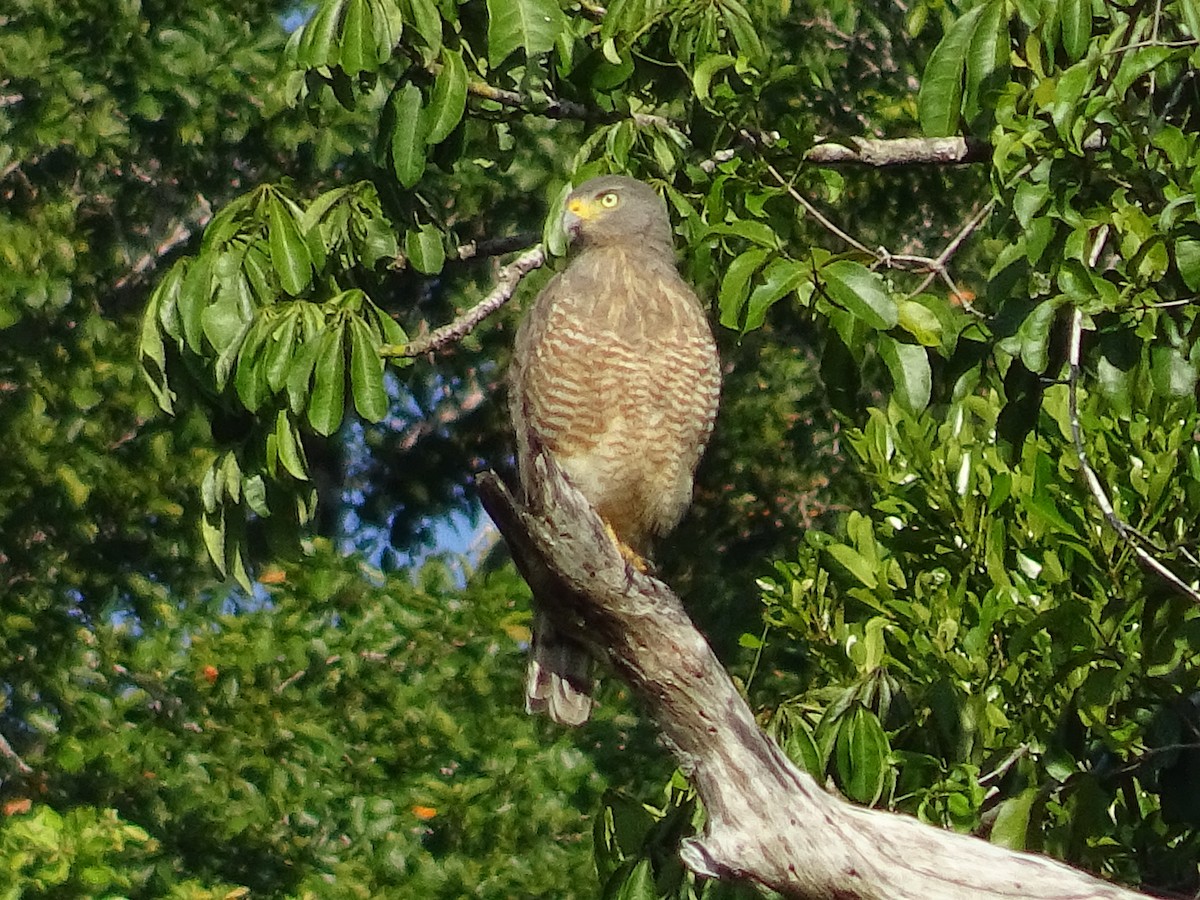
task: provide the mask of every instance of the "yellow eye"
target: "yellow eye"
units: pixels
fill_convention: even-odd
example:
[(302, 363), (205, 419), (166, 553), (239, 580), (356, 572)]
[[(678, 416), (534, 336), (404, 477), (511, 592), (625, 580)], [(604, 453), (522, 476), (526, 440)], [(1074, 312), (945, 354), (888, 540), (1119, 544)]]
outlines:
[(604, 193), (600, 198), (600, 203), (605, 208), (612, 209), (619, 205), (620, 199), (617, 193), (613, 192)]

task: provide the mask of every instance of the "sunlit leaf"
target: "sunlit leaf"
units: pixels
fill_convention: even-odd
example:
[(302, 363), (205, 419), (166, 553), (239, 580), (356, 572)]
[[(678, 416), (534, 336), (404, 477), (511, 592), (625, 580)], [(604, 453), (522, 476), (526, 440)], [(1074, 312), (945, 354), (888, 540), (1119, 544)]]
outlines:
[(561, 8), (555, 0), (487, 0), (488, 18), (488, 60), (493, 67), (497, 66), (518, 49), (522, 49), (527, 57), (535, 57), (551, 50), (560, 31), (564, 29), (566, 24)]
[(383, 380), (384, 363), (379, 354), (378, 340), (362, 319), (356, 316), (350, 320), (351, 353), (351, 387), (355, 406), (360, 416), (370, 422), (379, 422), (388, 412), (388, 400)]
[(391, 159), (397, 178), (404, 187), (413, 187), (420, 179), (426, 167), (426, 127), (421, 102), (420, 89), (414, 84), (408, 83), (392, 94), (391, 102), (394, 110), (395, 122), (391, 137)]
[(443, 48), (441, 56), (441, 68), (436, 77), (427, 112), (427, 128), (425, 139), (428, 144), (437, 144), (445, 140), (458, 125), (463, 116), (466, 106), (468, 74), (460, 52)]
[(318, 434), (326, 436), (332, 434), (341, 424), (345, 411), (346, 362), (344, 348), (344, 326), (340, 323), (332, 326), (318, 339), (318, 347), (313, 370), (313, 384), (307, 407), (307, 418), (310, 425)]
[(830, 298), (876, 330), (886, 330), (895, 326), (899, 319), (898, 308), (881, 277), (859, 263), (847, 260), (838, 260), (823, 267), (819, 272)]

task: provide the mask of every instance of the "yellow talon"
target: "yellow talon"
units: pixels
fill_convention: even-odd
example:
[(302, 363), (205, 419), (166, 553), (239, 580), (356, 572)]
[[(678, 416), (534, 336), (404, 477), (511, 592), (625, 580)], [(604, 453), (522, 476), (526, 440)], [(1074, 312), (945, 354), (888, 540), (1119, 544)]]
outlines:
[(605, 522), (605, 530), (616, 546), (627, 563), (643, 574), (648, 574), (651, 569), (650, 563), (640, 554), (622, 540), (620, 538), (609, 523)]

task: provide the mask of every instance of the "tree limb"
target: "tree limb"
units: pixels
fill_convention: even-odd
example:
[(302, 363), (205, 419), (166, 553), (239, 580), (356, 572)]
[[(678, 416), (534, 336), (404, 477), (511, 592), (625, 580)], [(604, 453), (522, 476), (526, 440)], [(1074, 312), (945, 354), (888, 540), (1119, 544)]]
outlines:
[(439, 350), (448, 345), (459, 341), (472, 331), (476, 326), (510, 299), (521, 281), (528, 272), (540, 267), (545, 263), (545, 251), (539, 244), (522, 255), (501, 270), (496, 280), (496, 286), (483, 300), (458, 316), (451, 322), (435, 330), (427, 336), (403, 344), (385, 345), (380, 348), (380, 355), (386, 358), (411, 358)]
[(799, 770), (756, 724), (752, 712), (668, 586), (628, 565), (597, 516), (549, 457), (538, 452), (529, 507), (517, 503), (494, 472), (478, 476), (481, 501), (504, 536), (524, 577), (552, 615), (610, 664), (639, 697), (700, 796), (708, 816), (703, 832), (685, 841), (680, 856), (693, 872), (716, 877), (745, 879), (796, 899), (988, 900), (992, 898), (1059, 900), (1117, 900), (1142, 896), (1044, 857), (1009, 851), (976, 838), (942, 830), (900, 815), (856, 807), (825, 792), (811, 776)]
[(837, 143), (820, 143), (808, 150), (804, 157), (806, 162), (823, 165), (857, 164), (878, 167), (905, 165), (958, 165), (989, 161), (993, 149), (988, 142), (969, 137), (953, 136), (940, 138), (924, 138), (876, 139), (852, 138), (853, 148)]

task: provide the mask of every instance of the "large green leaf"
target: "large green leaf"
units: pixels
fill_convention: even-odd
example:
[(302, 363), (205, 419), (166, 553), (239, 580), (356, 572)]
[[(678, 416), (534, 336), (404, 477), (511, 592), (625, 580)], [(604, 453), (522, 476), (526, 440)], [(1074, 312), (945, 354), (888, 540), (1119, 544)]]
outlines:
[(771, 253), (767, 249), (755, 248), (747, 251), (736, 257), (728, 267), (722, 280), (718, 297), (721, 325), (730, 328), (738, 328), (744, 306), (749, 293), (750, 279)]
[(426, 164), (426, 124), (421, 103), (421, 92), (416, 85), (409, 82), (393, 93), (391, 100), (395, 118), (391, 139), (391, 153), (393, 168), (400, 183), (407, 188), (416, 184), (424, 172)]
[(362, 319), (355, 315), (350, 321), (351, 351), (351, 387), (355, 406), (360, 416), (370, 422), (379, 422), (388, 412), (388, 400), (383, 381), (384, 363), (379, 353), (379, 343), (377, 337)]
[(902, 405), (912, 411), (919, 412), (929, 404), (932, 388), (932, 377), (926, 347), (901, 342), (887, 335), (879, 335), (879, 353), (891, 375), (897, 398)]
[(345, 320), (329, 324), (328, 330), (320, 336), (313, 372), (313, 387), (308, 399), (307, 416), (310, 425), (317, 433), (328, 437), (341, 425), (345, 412), (346, 361), (344, 348)]
[(957, 132), (963, 94), (963, 82), (967, 55), (975, 29), (987, 5), (974, 9), (956, 21), (935, 48), (924, 71), (918, 97), (918, 114), (922, 129), (927, 136), (934, 137), (950, 135)]
[(442, 50), (441, 59), (442, 66), (436, 77), (426, 114), (427, 128), (425, 139), (428, 144), (436, 144), (446, 139), (462, 120), (466, 105), (468, 75), (461, 53), (447, 49)]
[(1092, 0), (1063, 0), (1060, 8), (1061, 34), (1063, 47), (1071, 61), (1076, 61), (1082, 58), (1086, 53), (1092, 30)]
[(312, 263), (307, 245), (296, 218), (292, 212), (278, 196), (272, 194), (268, 203), (270, 230), (269, 245), (272, 266), (280, 280), (280, 284), (287, 293), (294, 296), (303, 292), (311, 282), (313, 273)]
[(342, 69), (348, 74), (356, 74), (362, 71), (373, 71), (378, 68), (379, 60), (376, 53), (374, 11), (368, 0), (348, 0), (341, 31), (339, 60)]
[(882, 278), (877, 274), (859, 263), (848, 260), (838, 260), (827, 265), (820, 270), (830, 299), (873, 328), (879, 330), (888, 330), (899, 322), (899, 311)]
[(857, 705), (853, 710), (840, 724), (837, 734), (834, 754), (840, 783), (847, 796), (860, 803), (870, 805), (879, 799), (888, 775), (889, 742), (875, 714)]
[(535, 57), (552, 49), (559, 34), (566, 26), (565, 18), (557, 0), (486, 0), (489, 17), (488, 30), (488, 59), (491, 66), (496, 67), (517, 49), (522, 49), (527, 57)]
[(445, 251), (442, 234), (436, 226), (427, 224), (415, 229), (408, 231), (405, 237), (405, 253), (412, 267), (423, 274), (432, 275), (440, 273), (445, 261)]

